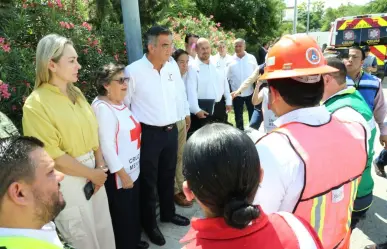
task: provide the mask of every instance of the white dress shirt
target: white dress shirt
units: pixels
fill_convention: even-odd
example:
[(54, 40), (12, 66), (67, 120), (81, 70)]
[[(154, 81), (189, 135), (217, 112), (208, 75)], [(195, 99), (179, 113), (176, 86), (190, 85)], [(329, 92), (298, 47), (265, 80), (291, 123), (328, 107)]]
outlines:
[(134, 62), (125, 68), (125, 75), (130, 78), (128, 89), (128, 93), (125, 99), (125, 104), (129, 106), (134, 116), (142, 123), (155, 126), (164, 126), (175, 123), (179, 120), (177, 113), (177, 106), (178, 97), (181, 93), (179, 86), (181, 79), (180, 73), (176, 73), (176, 68), (168, 61), (164, 64), (159, 73), (154, 67), (152, 63), (148, 60), (146, 54), (139, 60)]
[[(229, 64), (230, 64), (232, 60), (232, 56), (231, 56), (228, 54), (226, 54), (223, 58), (218, 52), (215, 56), (211, 56), (210, 62), (213, 63), (219, 72), (223, 72), (223, 74), (221, 74), (221, 77), (224, 77), (227, 81), (227, 68)], [(221, 80), (223, 80), (222, 78)]]
[(57, 234), (55, 225), (53, 222), (49, 222), (49, 223), (43, 226), (40, 230), (34, 229), (28, 229), (6, 228), (0, 228), (0, 237), (15, 237), (13, 236), (26, 237), (44, 241), (55, 245), (63, 249), (63, 245), (60, 240)]
[[(227, 69), (227, 77), (230, 83), (231, 88), (232, 92), (238, 90), (242, 83), (251, 75), (252, 75), (255, 70), (258, 66), (256, 59), (254, 56), (246, 52), (245, 51), (245, 55), (241, 58), (234, 54), (230, 63)], [(242, 92), (240, 96), (244, 97), (252, 95), (254, 90), (251, 84), (247, 89)]]
[(215, 99), (215, 103), (221, 101), (223, 95), (225, 98), (226, 105), (232, 105), (232, 101), (230, 91), (227, 80), (224, 77), (222, 81), (221, 73), (216, 68), (213, 63), (206, 64), (198, 59), (194, 63), (189, 66), (186, 85), (190, 112), (194, 114), (198, 113), (201, 110), (198, 103), (198, 99)]
[(189, 59), (188, 63), (189, 67), (192, 63), (195, 63), (196, 58), (190, 55), (189, 54)]
[[(177, 109), (178, 121), (183, 120), (185, 120), (185, 117), (190, 115), (189, 105), (188, 100), (184, 78), (184, 74), (177, 82), (177, 85), (179, 93), (177, 96)], [(180, 75), (180, 70), (178, 65), (176, 61), (175, 61), (171, 56), (169, 61), (170, 61), (175, 68), (176, 73)]]

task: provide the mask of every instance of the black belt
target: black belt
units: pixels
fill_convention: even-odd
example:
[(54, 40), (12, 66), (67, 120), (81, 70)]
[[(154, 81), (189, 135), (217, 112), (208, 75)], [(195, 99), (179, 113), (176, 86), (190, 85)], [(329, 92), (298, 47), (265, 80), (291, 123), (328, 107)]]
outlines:
[(141, 123), (142, 128), (157, 130), (162, 131), (171, 131), (176, 125), (176, 123), (171, 124), (164, 126), (154, 126), (143, 123)]

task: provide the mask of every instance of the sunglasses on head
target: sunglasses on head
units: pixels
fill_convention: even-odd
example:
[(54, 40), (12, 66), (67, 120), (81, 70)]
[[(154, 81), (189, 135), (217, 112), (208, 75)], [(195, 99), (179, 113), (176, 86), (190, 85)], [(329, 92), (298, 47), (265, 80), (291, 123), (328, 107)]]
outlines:
[(121, 85), (125, 83), (128, 84), (129, 83), (129, 79), (131, 78), (128, 77), (123, 77), (116, 79), (112, 79), (112, 81), (116, 81), (117, 82)]

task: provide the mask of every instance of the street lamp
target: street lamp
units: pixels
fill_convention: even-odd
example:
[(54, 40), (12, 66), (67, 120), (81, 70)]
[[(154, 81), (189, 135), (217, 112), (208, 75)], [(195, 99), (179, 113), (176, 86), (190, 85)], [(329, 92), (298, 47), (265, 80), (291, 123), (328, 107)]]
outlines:
[(296, 34), (297, 32), (297, 11), (298, 13), (297, 4), (297, 0), (294, 0), (294, 13), (293, 28), (293, 34)]

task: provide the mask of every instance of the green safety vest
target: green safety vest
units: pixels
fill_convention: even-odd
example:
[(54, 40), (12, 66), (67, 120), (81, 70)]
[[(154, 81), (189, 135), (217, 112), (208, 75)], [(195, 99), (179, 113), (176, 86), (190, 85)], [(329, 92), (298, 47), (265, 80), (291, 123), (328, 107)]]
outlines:
[(371, 167), (373, 159), (374, 153), (374, 144), (376, 133), (376, 128), (375, 123), (372, 112), (362, 96), (356, 89), (351, 87), (345, 90), (341, 93), (327, 100), (324, 104), (328, 110), (328, 111), (332, 113), (340, 109), (345, 107), (349, 107), (353, 109), (357, 112), (361, 114), (368, 123), (370, 127), (371, 131), (371, 136), (368, 140), (368, 155), (367, 164), (365, 169), (362, 175), (361, 181), (359, 185), (357, 194), (357, 198), (363, 197), (373, 192), (374, 182), (371, 175)]
[(0, 237), (0, 249), (63, 249), (63, 247), (60, 247), (54, 244), (47, 242), (43, 240), (40, 240), (33, 238), (18, 236), (11, 236), (7, 237)]

